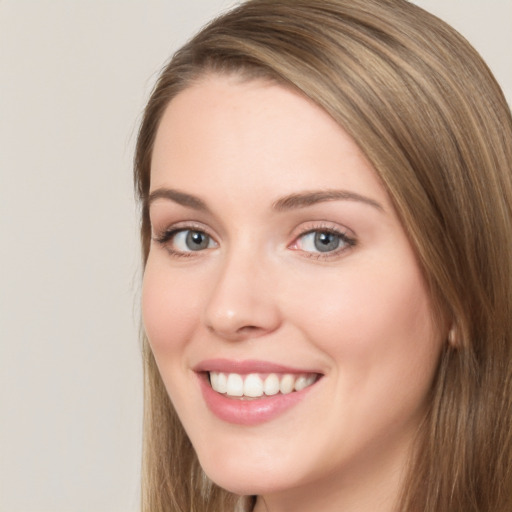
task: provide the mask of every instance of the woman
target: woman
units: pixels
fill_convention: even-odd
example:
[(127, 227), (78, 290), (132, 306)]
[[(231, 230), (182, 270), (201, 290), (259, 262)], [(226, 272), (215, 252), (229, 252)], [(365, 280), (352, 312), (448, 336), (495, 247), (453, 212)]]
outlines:
[(251, 0), (211, 23), (175, 55), (163, 71), (147, 106), (139, 135), (135, 163), (135, 180), (142, 207), (142, 236), (144, 261), (143, 316), (145, 330), (146, 406), (143, 498), (144, 510), (254, 511), (512, 511), (511, 381), (512, 203), (512, 122), (505, 98), (484, 63), (464, 39), (444, 23), (404, 0)]

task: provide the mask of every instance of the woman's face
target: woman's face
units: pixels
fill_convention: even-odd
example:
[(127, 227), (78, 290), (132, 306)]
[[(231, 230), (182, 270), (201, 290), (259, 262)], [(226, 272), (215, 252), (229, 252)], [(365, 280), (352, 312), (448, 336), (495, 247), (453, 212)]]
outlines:
[(182, 92), (169, 104), (157, 133), (152, 162), (150, 208), (152, 241), (143, 284), (143, 317), (147, 335), (167, 391), (206, 473), (218, 484), (236, 493), (298, 496), (311, 485), (319, 496), (324, 489), (355, 485), (363, 488), (373, 480), (373, 492), (398, 480), (411, 443), (423, 415), (441, 347), (441, 335), (432, 320), (431, 302), (413, 251), (377, 174), (353, 141), (326, 113), (303, 97), (279, 85), (212, 75)]

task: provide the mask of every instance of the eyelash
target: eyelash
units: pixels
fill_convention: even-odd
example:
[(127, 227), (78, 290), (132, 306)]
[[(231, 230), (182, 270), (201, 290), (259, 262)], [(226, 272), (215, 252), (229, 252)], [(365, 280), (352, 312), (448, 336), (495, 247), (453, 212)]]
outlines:
[[(349, 233), (333, 226), (324, 224), (311, 226), (297, 234), (294, 238), (292, 243), (287, 246), (293, 250), (301, 251), (303, 257), (319, 260), (327, 260), (338, 257), (343, 253), (355, 246), (357, 242), (356, 238), (348, 234)], [(169, 242), (180, 233), (188, 231), (202, 233), (215, 243), (214, 239), (202, 225), (191, 224), (174, 226), (165, 230), (160, 234), (153, 237), (153, 240), (164, 247), (169, 252), (172, 257), (179, 258), (185, 258), (197, 256), (206, 249), (195, 251), (182, 251), (174, 249)], [(323, 252), (305, 251), (300, 249), (293, 249), (292, 247), (298, 244), (301, 239), (314, 233), (329, 234), (339, 237), (340, 242), (343, 246), (330, 251)]]
[(327, 260), (336, 258), (358, 244), (356, 238), (348, 233), (348, 230), (343, 230), (338, 227), (324, 224), (310, 226), (309, 228), (300, 232), (289, 247), (299, 244), (299, 240), (303, 239), (308, 235), (315, 233), (322, 234), (328, 234), (337, 236), (342, 246), (330, 251), (323, 252), (305, 251), (300, 249), (294, 249), (302, 252), (303, 257), (319, 260)]
[(160, 234), (153, 237), (153, 240), (165, 248), (169, 252), (172, 257), (179, 258), (184, 258), (197, 256), (199, 252), (204, 252), (202, 251), (181, 251), (174, 249), (170, 243), (169, 243), (177, 234), (188, 231), (202, 233), (206, 234), (211, 240), (215, 240), (208, 233), (202, 225), (194, 224), (187, 224), (185, 225), (173, 226), (165, 230)]

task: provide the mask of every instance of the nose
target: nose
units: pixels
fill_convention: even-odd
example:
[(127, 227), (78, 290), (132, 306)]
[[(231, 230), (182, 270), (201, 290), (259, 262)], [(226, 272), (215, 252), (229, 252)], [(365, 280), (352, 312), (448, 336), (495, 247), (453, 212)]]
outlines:
[(219, 268), (204, 310), (203, 323), (210, 332), (223, 339), (231, 341), (236, 341), (263, 336), (274, 331), (280, 326), (281, 316), (274, 292), (274, 286), (275, 282), (261, 258), (255, 258), (243, 253), (229, 255)]

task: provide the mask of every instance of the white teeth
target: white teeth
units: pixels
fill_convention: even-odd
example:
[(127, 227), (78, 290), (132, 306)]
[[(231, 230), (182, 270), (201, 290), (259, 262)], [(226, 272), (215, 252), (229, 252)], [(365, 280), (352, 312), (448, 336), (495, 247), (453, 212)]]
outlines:
[(243, 397), (258, 398), (264, 395), (271, 396), (278, 394), (288, 394), (294, 391), (300, 391), (313, 384), (316, 380), (316, 374), (301, 375), (287, 374), (282, 375), (271, 373), (264, 380), (257, 374), (249, 374), (245, 376), (234, 373), (227, 374), (220, 372), (209, 372), (210, 383), (212, 388), (217, 392), (223, 394), (233, 397)]
[(258, 375), (254, 374), (249, 374), (246, 378), (244, 384), (244, 395), (250, 397), (259, 397), (263, 395), (263, 384), (262, 380)]
[(310, 386), (316, 381), (316, 375), (310, 375), (308, 376), (302, 376), (298, 377), (295, 383), (295, 390), (298, 391)]
[[(217, 373), (217, 383), (216, 388), (212, 382), (212, 385), (213, 389), (220, 393), (226, 393), (227, 391), (227, 378), (225, 374), (223, 373)], [(217, 372), (211, 372), (211, 375), (215, 373)]]
[(280, 390), (282, 394), (287, 394), (293, 391), (295, 383), (295, 379), (293, 375), (287, 374), (286, 373), (281, 380), (280, 385)]
[(214, 390), (218, 390), (218, 387), (219, 373), (215, 372), (210, 372), (209, 376), (210, 378), (210, 382), (211, 386)]
[(277, 375), (275, 374), (269, 374), (265, 380), (264, 385), (264, 391), (265, 395), (270, 396), (277, 394), (279, 391), (279, 379)]
[(300, 376), (296, 381), (294, 386), (296, 391), (299, 391), (307, 387), (307, 378), (304, 376)]
[(227, 379), (227, 386), (226, 393), (231, 396), (243, 396), (244, 392), (244, 382), (242, 376), (238, 374), (230, 373)]

